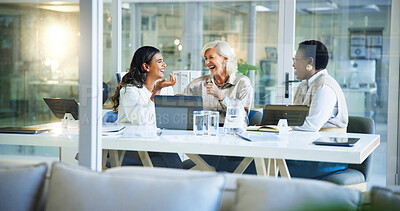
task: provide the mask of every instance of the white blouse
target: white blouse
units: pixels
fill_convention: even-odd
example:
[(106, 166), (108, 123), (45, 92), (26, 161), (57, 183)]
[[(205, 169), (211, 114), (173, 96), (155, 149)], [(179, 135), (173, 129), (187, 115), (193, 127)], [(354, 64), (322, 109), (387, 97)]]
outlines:
[[(314, 131), (318, 131), (322, 128), (324, 128), (324, 124), (330, 119), (335, 117), (338, 112), (338, 103), (336, 95), (333, 89), (326, 85), (322, 85), (316, 92), (313, 97), (310, 107), (309, 114), (306, 118), (304, 124), (301, 126), (293, 127), (294, 130)], [(308, 87), (311, 87), (318, 78), (323, 74), (328, 74), (327, 70), (322, 70), (311, 77), (308, 81)], [(307, 89), (307, 83), (303, 83), (304, 87), (297, 87), (305, 91), (304, 98), (311, 89)]]
[[(156, 126), (155, 111), (155, 107), (154, 102), (150, 100), (152, 93), (146, 87), (138, 88), (134, 86), (128, 86), (120, 89), (120, 104), (118, 110), (118, 118), (116, 123), (129, 123), (133, 125), (141, 125)], [(168, 87), (161, 90), (160, 95), (171, 94), (172, 87)]]

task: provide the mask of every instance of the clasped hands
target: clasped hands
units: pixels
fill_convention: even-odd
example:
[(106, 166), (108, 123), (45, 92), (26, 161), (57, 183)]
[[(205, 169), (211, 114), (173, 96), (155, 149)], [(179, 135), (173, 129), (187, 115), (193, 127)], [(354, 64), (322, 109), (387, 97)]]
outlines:
[(225, 94), (213, 83), (207, 83), (206, 87), (207, 93), (208, 94), (215, 96), (215, 97), (219, 99), (218, 100), (222, 101), (225, 97)]

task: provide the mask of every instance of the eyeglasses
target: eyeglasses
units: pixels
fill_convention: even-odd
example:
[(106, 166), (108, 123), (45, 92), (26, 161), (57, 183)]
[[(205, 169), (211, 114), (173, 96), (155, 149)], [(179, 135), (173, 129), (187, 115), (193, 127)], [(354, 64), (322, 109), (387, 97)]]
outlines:
[(309, 57), (296, 57), (298, 58), (294, 57), (292, 59), (293, 61), (298, 60), (305, 59)]

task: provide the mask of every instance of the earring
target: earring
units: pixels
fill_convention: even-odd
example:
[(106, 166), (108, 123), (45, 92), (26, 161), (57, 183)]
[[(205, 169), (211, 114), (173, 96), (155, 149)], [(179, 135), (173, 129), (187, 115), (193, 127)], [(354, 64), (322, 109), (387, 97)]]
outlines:
[(306, 70), (309, 71), (311, 71), (313, 67), (311, 66), (313, 65), (307, 64), (306, 66)]
[(225, 69), (226, 65), (227, 61), (224, 61), (222, 65)]

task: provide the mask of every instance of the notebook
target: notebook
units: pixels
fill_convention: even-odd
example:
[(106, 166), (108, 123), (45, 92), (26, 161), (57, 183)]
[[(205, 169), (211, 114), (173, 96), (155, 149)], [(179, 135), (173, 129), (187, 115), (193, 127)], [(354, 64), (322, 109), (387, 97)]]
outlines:
[(43, 98), (43, 99), (55, 116), (59, 119), (63, 119), (65, 113), (71, 113), (74, 119), (78, 120), (79, 111), (78, 113), (79, 106), (78, 102), (74, 99), (70, 99), (52, 98)]
[(156, 118), (156, 126), (159, 128), (168, 129), (172, 129), (193, 130), (193, 111), (199, 111), (203, 110), (203, 104), (201, 96), (181, 96), (159, 95), (155, 95), (154, 98)]
[(0, 129), (0, 133), (4, 133), (21, 134), (38, 134), (48, 132), (52, 130), (50, 129), (41, 128), (25, 127), (1, 127)]

